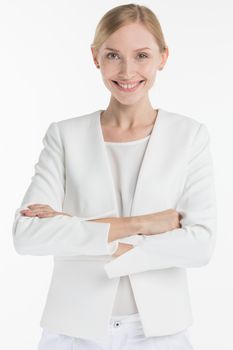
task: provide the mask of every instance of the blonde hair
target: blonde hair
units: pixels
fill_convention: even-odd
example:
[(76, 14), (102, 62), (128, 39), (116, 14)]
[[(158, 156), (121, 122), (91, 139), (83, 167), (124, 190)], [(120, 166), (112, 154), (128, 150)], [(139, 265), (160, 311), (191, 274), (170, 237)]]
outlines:
[(161, 26), (154, 12), (147, 7), (131, 3), (129, 4), (117, 6), (113, 8), (106, 12), (99, 22), (96, 28), (94, 39), (91, 45), (93, 49), (95, 54), (97, 54), (101, 46), (105, 41), (108, 37), (124, 25), (136, 22), (143, 24), (153, 35), (159, 47), (160, 52), (163, 53), (167, 47), (161, 27)]

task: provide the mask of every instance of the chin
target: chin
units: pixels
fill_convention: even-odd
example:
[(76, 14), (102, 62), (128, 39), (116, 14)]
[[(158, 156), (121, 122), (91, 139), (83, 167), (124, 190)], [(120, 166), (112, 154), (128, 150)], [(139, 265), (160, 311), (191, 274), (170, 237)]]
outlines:
[(129, 97), (128, 97), (124, 99), (122, 98), (120, 98), (112, 93), (112, 97), (122, 105), (129, 106), (135, 105), (136, 104), (146, 96), (144, 95), (137, 98)]

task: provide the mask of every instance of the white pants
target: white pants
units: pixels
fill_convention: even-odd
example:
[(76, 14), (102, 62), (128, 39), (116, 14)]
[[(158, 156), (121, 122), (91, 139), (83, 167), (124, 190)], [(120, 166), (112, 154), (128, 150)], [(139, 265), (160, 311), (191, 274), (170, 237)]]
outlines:
[(189, 330), (186, 329), (173, 335), (145, 337), (140, 319), (139, 313), (128, 315), (112, 316), (109, 322), (109, 329), (107, 337), (101, 340), (71, 337), (66, 335), (54, 333), (43, 329), (39, 345), (37, 350), (124, 350), (193, 350), (190, 339)]

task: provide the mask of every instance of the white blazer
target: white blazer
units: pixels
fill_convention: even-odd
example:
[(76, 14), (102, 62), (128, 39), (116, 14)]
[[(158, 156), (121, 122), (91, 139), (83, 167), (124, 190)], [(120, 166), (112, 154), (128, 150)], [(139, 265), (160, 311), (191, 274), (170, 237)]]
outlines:
[[(109, 223), (87, 221), (96, 218), (119, 217), (114, 186), (100, 122), (100, 110), (88, 114), (51, 123), (43, 139), (44, 147), (35, 166), (35, 173), (20, 205), (16, 211), (13, 227), (13, 242), (17, 253), (24, 255), (52, 255), (54, 260), (54, 269), (40, 325), (48, 330), (76, 337), (106, 337), (108, 330), (108, 322), (111, 316), (116, 292), (120, 276), (129, 275), (143, 327), (146, 336), (158, 336), (172, 334), (191, 326), (193, 321), (186, 269), (204, 266), (209, 262), (215, 246), (216, 230), (216, 209), (215, 190), (209, 132), (205, 124), (183, 115), (159, 109), (138, 177), (132, 205), (131, 216), (147, 214), (173, 208), (182, 214), (181, 227), (161, 234), (153, 235), (135, 235), (108, 243)], [(21, 215), (19, 210), (36, 203), (49, 204), (54, 210), (69, 213), (72, 217), (60, 215), (49, 218), (27, 217)], [(134, 248), (119, 257), (113, 257), (112, 253), (117, 249), (118, 242), (126, 242), (134, 244)]]

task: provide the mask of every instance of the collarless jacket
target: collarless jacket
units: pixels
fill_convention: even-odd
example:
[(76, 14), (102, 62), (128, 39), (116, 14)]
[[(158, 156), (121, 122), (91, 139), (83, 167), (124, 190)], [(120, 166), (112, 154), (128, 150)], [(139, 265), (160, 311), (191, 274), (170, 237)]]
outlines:
[[(90, 221), (95, 219), (107, 217), (119, 217), (113, 180), (104, 141), (100, 120), (100, 110), (87, 114), (51, 123), (48, 128), (43, 139), (44, 146), (35, 167), (35, 171), (21, 204), (15, 213), (12, 234), (16, 252), (23, 255), (53, 256), (53, 272), (46, 301), (40, 323), (41, 327), (56, 332), (76, 337), (95, 338), (106, 337), (108, 330), (108, 323), (111, 316), (116, 292), (120, 276), (128, 275), (131, 283), (144, 331), (145, 336), (159, 336), (173, 334), (192, 325), (193, 319), (187, 276), (187, 268), (201, 267), (208, 264), (214, 250), (216, 234), (216, 206), (213, 168), (209, 132), (205, 125), (188, 116), (159, 109), (138, 176), (131, 209), (131, 216), (153, 213), (172, 208), (182, 214), (181, 228), (154, 235), (133, 235), (108, 243), (109, 223)], [(27, 217), (20, 214), (20, 210), (31, 204), (47, 204), (57, 211), (62, 211), (73, 216), (56, 215), (50, 218)], [(117, 258), (112, 256), (118, 247), (118, 242), (132, 243), (135, 247)]]

